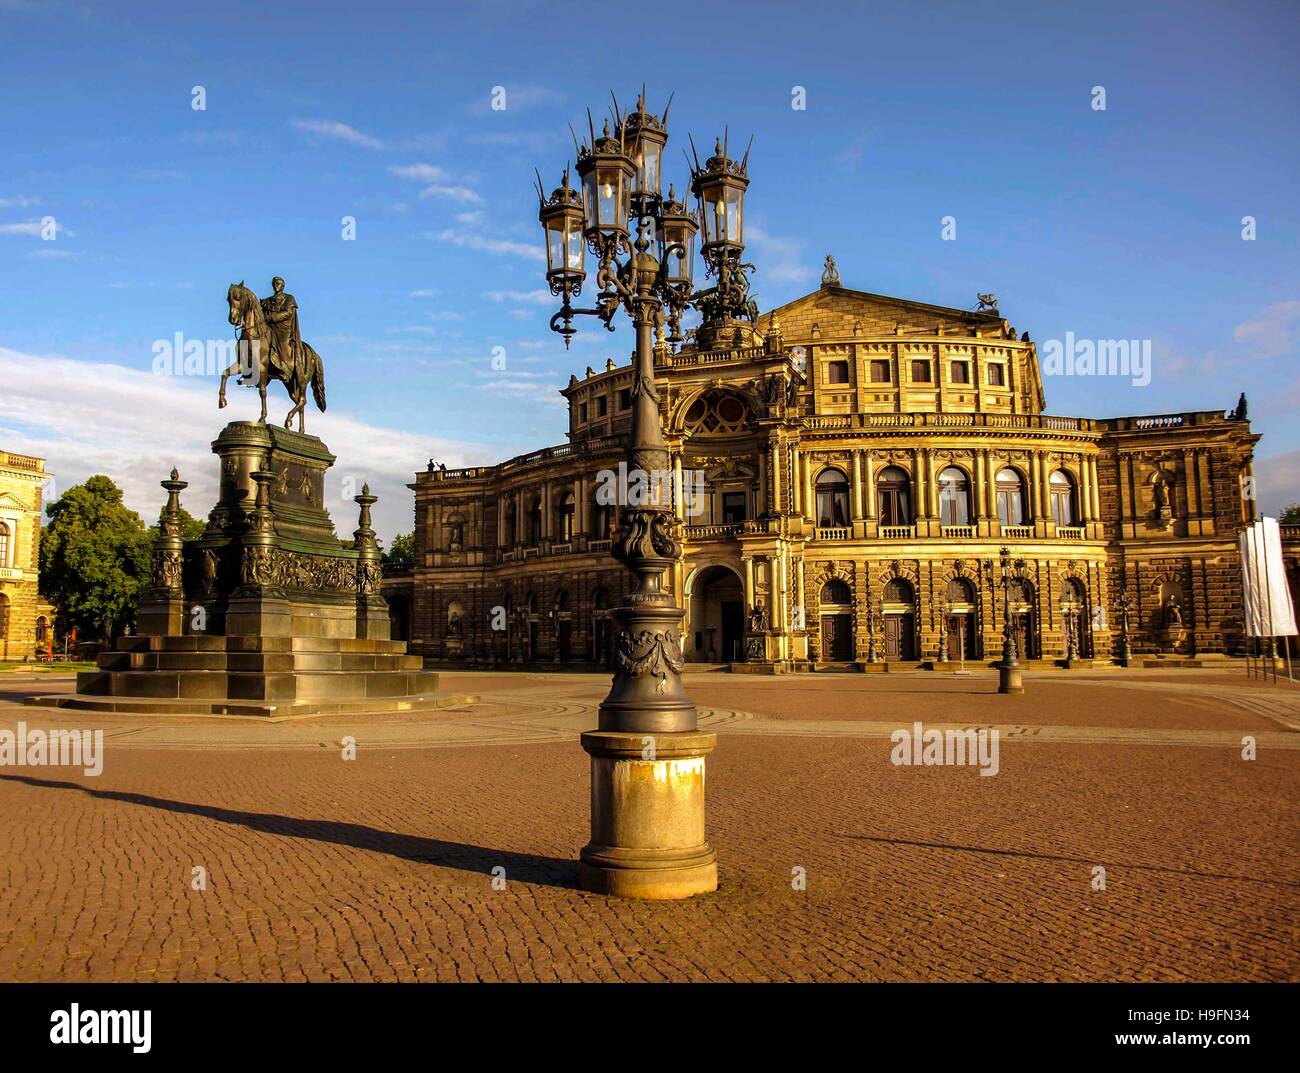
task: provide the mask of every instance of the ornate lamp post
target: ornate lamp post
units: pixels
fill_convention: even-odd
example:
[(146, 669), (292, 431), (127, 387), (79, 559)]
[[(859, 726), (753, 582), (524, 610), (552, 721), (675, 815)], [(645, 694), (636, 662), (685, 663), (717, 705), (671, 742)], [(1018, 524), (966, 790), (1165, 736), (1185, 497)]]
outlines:
[[(698, 223), (671, 191), (660, 194), (666, 118), (647, 112), (643, 93), (633, 112), (623, 115), (616, 104), (599, 137), (589, 119), (590, 140), (576, 147), (582, 194), (570, 188), (567, 169), (561, 186), (548, 197), (538, 178), (539, 218), (547, 238), (547, 282), (562, 303), (550, 326), (570, 343), (575, 315), (595, 315), (609, 331), (620, 308), (631, 318), (636, 337), (632, 422), (627, 453), (630, 493), (619, 507), (619, 530), (610, 552), (634, 574), (633, 589), (611, 613), (615, 626), (613, 686), (600, 707), (598, 729), (582, 734), (582, 745), (591, 758), (591, 839), (579, 855), (583, 888), (621, 896), (674, 899), (717, 889), (716, 856), (704, 836), (704, 760), (716, 745), (715, 735), (698, 730), (696, 709), (683, 688), (679, 629), (683, 613), (662, 586), (663, 573), (681, 555), (671, 497), (671, 467), (662, 432), (654, 371), (654, 333), (667, 323), (673, 343), (680, 341), (680, 317), (691, 304), (703, 309), (706, 325), (716, 325), (743, 308), (746, 284), (739, 256), (746, 163), (730, 161), (722, 149), (693, 175), (693, 188), (703, 206), (706, 264), (727, 273), (727, 287), (692, 294), (692, 254)], [(595, 306), (581, 310), (572, 305), (585, 280), (584, 245), (597, 260)]]
[(1023, 694), (1022, 674), (1018, 661), (1010, 611), (1011, 563), (1009, 547), (1003, 546), (1000, 550), (999, 555), (1003, 593), (1003, 610), (1004, 614), (1002, 659), (998, 666), (999, 672), (998, 693), (1003, 694)]

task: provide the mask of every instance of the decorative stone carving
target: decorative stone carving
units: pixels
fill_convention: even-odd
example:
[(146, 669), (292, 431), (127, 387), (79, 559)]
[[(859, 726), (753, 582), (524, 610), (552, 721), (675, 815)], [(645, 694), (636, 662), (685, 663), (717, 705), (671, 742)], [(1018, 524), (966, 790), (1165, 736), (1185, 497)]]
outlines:
[(684, 666), (680, 645), (680, 639), (676, 629), (669, 627), (662, 631), (641, 630), (634, 635), (625, 629), (618, 634), (615, 649), (615, 662), (618, 672), (632, 678), (640, 678), (649, 675), (657, 678), (656, 693), (662, 693), (667, 682), (669, 673), (680, 674)]

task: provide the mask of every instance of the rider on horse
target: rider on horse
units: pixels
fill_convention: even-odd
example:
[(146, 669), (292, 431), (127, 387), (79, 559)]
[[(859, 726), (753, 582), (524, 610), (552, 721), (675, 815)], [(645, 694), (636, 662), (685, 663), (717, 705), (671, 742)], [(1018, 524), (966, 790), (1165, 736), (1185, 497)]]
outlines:
[(277, 276), (272, 279), (273, 294), (261, 301), (262, 310), (269, 329), (269, 348), (268, 359), (273, 370), (278, 371), (280, 379), (290, 383), (298, 371), (302, 345), (296, 300), (284, 290), (285, 283), (282, 277)]

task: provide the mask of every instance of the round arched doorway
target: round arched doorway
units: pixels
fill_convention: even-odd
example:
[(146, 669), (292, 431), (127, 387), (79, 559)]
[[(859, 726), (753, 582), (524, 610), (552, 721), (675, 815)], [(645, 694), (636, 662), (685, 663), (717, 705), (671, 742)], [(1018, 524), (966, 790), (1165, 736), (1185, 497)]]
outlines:
[(744, 590), (740, 577), (730, 568), (721, 564), (699, 568), (692, 578), (690, 590), (689, 647), (687, 658), (694, 662), (744, 662), (744, 625), (745, 619)]
[(884, 656), (887, 661), (910, 661), (916, 659), (915, 591), (911, 583), (903, 578), (893, 578), (884, 587), (881, 610), (883, 621), (884, 643)]
[(851, 662), (854, 657), (852, 606), (852, 592), (845, 581), (833, 577), (822, 586), (819, 596), (821, 643), (820, 661), (824, 663)]

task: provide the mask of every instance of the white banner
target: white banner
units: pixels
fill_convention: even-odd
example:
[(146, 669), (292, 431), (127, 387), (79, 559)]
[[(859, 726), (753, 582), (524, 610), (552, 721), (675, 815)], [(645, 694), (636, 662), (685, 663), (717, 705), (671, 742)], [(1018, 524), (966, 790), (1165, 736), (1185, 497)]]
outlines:
[(1257, 521), (1239, 534), (1247, 635), (1253, 637), (1293, 636), (1297, 633), (1296, 620), (1287, 582), (1279, 526), (1276, 519), (1266, 517)]

